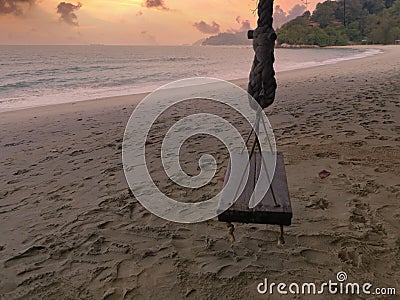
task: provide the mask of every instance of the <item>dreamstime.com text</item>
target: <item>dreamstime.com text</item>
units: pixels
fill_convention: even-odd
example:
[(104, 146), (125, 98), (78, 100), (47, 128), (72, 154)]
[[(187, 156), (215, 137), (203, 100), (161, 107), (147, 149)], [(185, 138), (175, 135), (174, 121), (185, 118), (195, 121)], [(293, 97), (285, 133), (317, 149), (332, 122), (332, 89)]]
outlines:
[(277, 294), (284, 295), (288, 294), (297, 295), (307, 295), (330, 294), (355, 295), (396, 295), (396, 289), (392, 287), (385, 288), (381, 287), (375, 287), (370, 283), (362, 283), (362, 284), (350, 282), (346, 282), (348, 278), (346, 272), (339, 272), (337, 275), (337, 282), (330, 280), (328, 282), (316, 283), (289, 283), (291, 284), (283, 283), (268, 282), (267, 278), (262, 282), (257, 285), (257, 290), (259, 294), (270, 294), (268, 295)]

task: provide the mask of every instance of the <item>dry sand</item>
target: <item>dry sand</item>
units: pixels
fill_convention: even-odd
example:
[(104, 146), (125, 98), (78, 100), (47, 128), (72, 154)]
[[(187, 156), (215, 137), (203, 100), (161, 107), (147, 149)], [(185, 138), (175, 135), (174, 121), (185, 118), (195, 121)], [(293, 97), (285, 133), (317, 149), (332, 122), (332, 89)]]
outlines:
[[(279, 89), (276, 102), (267, 112), (275, 131), (278, 147), (285, 155), (288, 180), (294, 214), (293, 225), (286, 229), (286, 246), (277, 247), (278, 228), (274, 226), (236, 224), (236, 242), (231, 250), (225, 225), (214, 220), (194, 225), (181, 225), (162, 220), (148, 212), (131, 196), (122, 170), (121, 145), (125, 126), (134, 106), (144, 95), (138, 95), (50, 106), (3, 113), (0, 117), (1, 188), (0, 195), (0, 299), (276, 299), (380, 299), (376, 296), (346, 296), (342, 295), (298, 296), (259, 295), (255, 287), (266, 277), (273, 282), (321, 282), (335, 279), (338, 271), (346, 271), (351, 282), (370, 282), (376, 287), (394, 287), (400, 292), (400, 46), (386, 46), (382, 55), (325, 66), (280, 73), (278, 77)], [(217, 178), (224, 175), (227, 156), (216, 151), (220, 164)], [(223, 184), (217, 180), (202, 194), (209, 196), (216, 194)], [(175, 186), (168, 185), (165, 192), (183, 196)], [(320, 180), (318, 173), (328, 169), (332, 175)], [(153, 134), (152, 141), (156, 144), (160, 142), (161, 134)], [(175, 119), (180, 117), (179, 111), (175, 111)], [(245, 85), (246, 79), (237, 83)], [(399, 295), (387, 299), (399, 299)]]

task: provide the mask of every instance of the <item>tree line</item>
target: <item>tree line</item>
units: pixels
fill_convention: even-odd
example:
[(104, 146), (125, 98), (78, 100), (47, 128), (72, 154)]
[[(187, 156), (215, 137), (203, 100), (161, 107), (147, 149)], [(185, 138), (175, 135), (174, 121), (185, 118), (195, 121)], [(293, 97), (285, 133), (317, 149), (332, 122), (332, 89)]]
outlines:
[(400, 0), (341, 0), (339, 1), (327, 1), (317, 4), (316, 8), (312, 14), (308, 11), (295, 19), (285, 24), (277, 30), (278, 40), (280, 44), (286, 43), (292, 45), (317, 45), (322, 47), (327, 46), (336, 46), (365, 43), (372, 44), (393, 44), (396, 40), (400, 40)]

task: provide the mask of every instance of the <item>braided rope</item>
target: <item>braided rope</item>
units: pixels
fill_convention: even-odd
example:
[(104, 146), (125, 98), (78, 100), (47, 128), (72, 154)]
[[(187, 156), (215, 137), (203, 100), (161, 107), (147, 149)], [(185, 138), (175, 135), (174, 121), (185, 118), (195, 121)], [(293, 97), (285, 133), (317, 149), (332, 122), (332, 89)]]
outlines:
[(273, 28), (272, 29), (273, 16), (273, 0), (260, 0), (258, 4), (258, 18), (257, 28), (253, 34), (253, 48), (255, 52), (255, 56), (249, 78), (248, 92), (259, 104), (263, 109), (269, 106), (274, 102), (277, 85), (275, 78), (275, 72), (273, 66), (275, 60), (274, 53), (275, 41), (277, 37)]

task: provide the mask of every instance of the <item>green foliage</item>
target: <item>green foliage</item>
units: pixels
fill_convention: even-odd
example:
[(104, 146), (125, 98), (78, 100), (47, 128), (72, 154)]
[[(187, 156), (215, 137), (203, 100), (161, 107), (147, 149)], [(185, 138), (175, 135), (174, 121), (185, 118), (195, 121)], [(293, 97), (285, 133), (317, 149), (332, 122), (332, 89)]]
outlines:
[(311, 15), (308, 11), (303, 15), (287, 23), (277, 30), (278, 38), (279, 43), (297, 44), (326, 46), (342, 45), (346, 45), (350, 43), (361, 43), (364, 39), (371, 43), (391, 44), (400, 39), (400, 0), (349, 0), (329, 1), (317, 4), (315, 11)]
[(326, 2), (317, 4), (316, 8), (311, 17), (311, 21), (313, 21), (319, 23), (320, 27), (323, 28), (327, 27), (331, 22), (331, 21), (335, 19), (336, 12), (338, 7), (338, 3), (333, 1), (328, 1)]
[(337, 26), (331, 25), (330, 25), (325, 28), (325, 32), (329, 35), (329, 40), (328, 45), (343, 46), (348, 44), (349, 42), (349, 37), (346, 28), (342, 25)]

